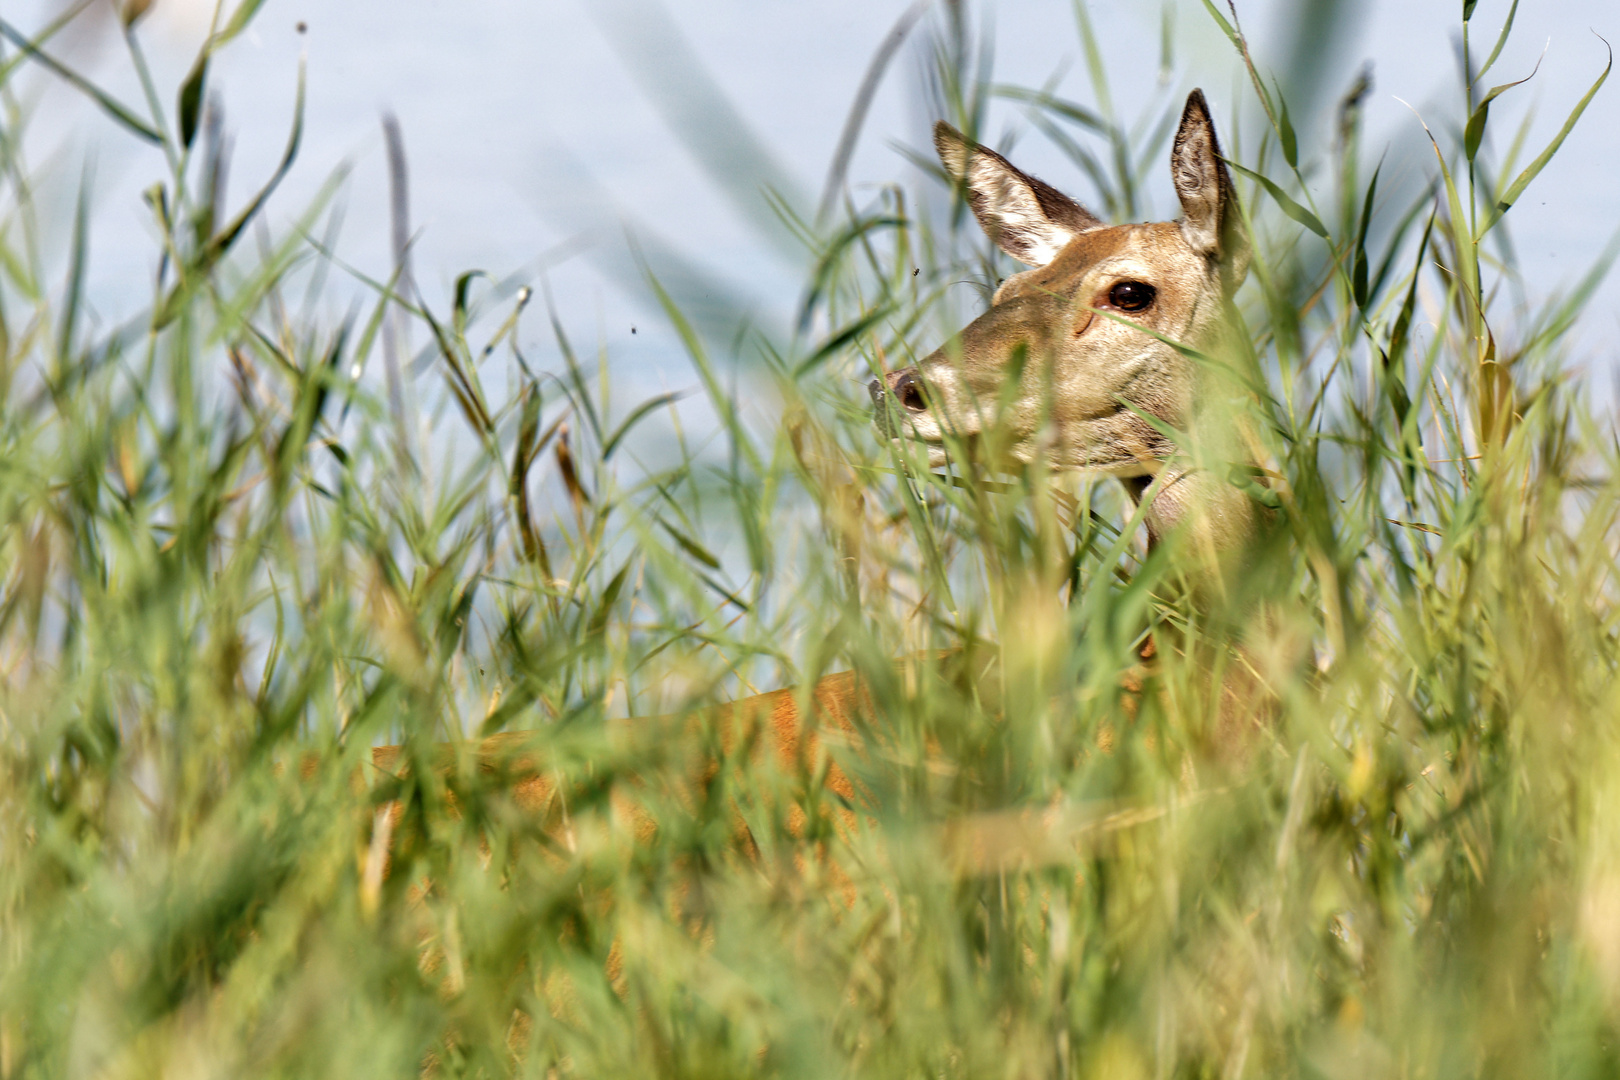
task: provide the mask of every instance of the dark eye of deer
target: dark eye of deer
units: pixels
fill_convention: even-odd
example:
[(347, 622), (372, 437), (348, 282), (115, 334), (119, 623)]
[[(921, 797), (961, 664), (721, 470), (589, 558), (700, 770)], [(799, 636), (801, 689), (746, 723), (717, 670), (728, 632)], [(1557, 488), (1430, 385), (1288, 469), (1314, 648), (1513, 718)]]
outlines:
[(1151, 305), (1156, 296), (1156, 289), (1150, 284), (1134, 281), (1125, 281), (1114, 285), (1109, 294), (1109, 304), (1128, 313), (1142, 311)]

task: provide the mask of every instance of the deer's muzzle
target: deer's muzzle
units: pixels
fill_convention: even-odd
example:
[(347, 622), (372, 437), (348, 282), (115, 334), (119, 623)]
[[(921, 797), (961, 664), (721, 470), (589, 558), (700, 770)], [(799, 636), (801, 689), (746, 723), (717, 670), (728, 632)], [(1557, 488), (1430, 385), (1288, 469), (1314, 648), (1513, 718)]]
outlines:
[(867, 387), (874, 404), (874, 423), (880, 434), (886, 438), (901, 437), (904, 433), (895, 429), (890, 410), (897, 407), (911, 413), (922, 413), (927, 411), (927, 405), (920, 380), (911, 369), (887, 373), (883, 378), (872, 380)]

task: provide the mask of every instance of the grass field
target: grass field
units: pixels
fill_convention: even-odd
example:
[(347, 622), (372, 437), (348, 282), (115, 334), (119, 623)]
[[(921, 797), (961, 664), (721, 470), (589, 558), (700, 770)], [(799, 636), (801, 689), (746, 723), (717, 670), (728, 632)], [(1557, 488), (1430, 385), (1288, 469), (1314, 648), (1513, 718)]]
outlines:
[[(611, 358), (573, 350), (567, 313), (468, 275), (447, 298), (397, 294), (385, 268), (352, 319), (331, 321), (301, 298), (353, 276), (321, 255), (325, 203), (278, 236), (261, 224), (261, 200), (215, 205), (221, 141), (208, 125), (206, 67), (138, 102), (100, 101), (109, 121), (165, 148), (171, 171), (151, 190), (153, 299), (136, 320), (109, 328), (86, 317), (84, 220), (59, 251), (34, 208), (42, 186), (72, 181), (22, 160), (27, 116), (10, 84), (53, 45), (9, 32), (0, 70), (0, 1078), (181, 1076), (1610, 1077), (1620, 1074), (1620, 443), (1566, 363), (1563, 343), (1608, 258), (1571, 292), (1528, 307), (1515, 298), (1510, 207), (1558, 151), (1500, 133), (1493, 37), (1473, 31), (1466, 113), (1425, 119), (1436, 140), (1432, 187), (1391, 192), (1347, 96), (1321, 159), (1300, 161), (1286, 103), (1265, 71), (1251, 82), (1270, 127), (1224, 133), (1257, 256), (1240, 298), (1245, 348), (1219, 362), (1267, 485), (1277, 527), (1226, 595), (1188, 600), (1176, 543), (1146, 552), (1116, 485), (1040, 475), (931, 474), (875, 438), (859, 376), (902, 365), (961, 323), (949, 285), (1007, 272), (962, 208), (897, 185), (810, 222), (780, 210), (811, 255), (799, 333), (711, 340), (648, 274), (707, 401), (712, 430), (692, 430), (670, 400), (612, 400)], [(937, 114), (972, 134), (994, 93), (1014, 96), (1105, 193), (1105, 216), (1132, 214), (1143, 176), (1164, 170), (1175, 89), (1130, 117), (991, 82), (959, 6), (929, 23)], [(855, 813), (825, 784), (826, 754), (786, 764), (724, 740), (711, 722), (635, 723), (849, 669), (865, 677), (864, 752), (827, 740), (862, 792)], [(1270, 695), (1259, 733), (1238, 760), (1212, 752), (1211, 666), (1248, 665)], [(1056, 852), (965, 866), (940, 841), (954, 822), (1048, 821)], [(477, 768), (477, 738), (526, 730), (525, 753), (565, 796), (542, 818), (519, 809), (506, 776)], [(967, 681), (936, 665), (897, 674), (893, 659), (936, 649), (994, 663), (1000, 678)], [(522, 354), (520, 330), (552, 318), (561, 362), (547, 371)], [(1158, 669), (1129, 703), (1120, 679), (1156, 630)], [(400, 316), (431, 346), (422, 365), (389, 353)], [(256, 8), (223, 13), (212, 48), (229, 48)], [(377, 744), (401, 745), (401, 771), (369, 767)], [(1229, 8), (1208, 6), (1243, 61)]]

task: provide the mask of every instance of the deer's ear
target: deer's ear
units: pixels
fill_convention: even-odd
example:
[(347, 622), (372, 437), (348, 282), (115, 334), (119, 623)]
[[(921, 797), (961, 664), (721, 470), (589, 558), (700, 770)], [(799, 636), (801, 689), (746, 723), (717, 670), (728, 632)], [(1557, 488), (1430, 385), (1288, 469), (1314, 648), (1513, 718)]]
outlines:
[(1206, 257), (1223, 261), (1234, 281), (1240, 280), (1247, 263), (1247, 244), (1242, 234), (1235, 205), (1235, 190), (1224, 161), (1207, 104), (1201, 90), (1195, 88), (1189, 95), (1173, 146), (1171, 158), (1172, 180), (1183, 210), (1181, 231), (1188, 244)]
[(1076, 234), (1100, 227), (1101, 222), (1071, 199), (1045, 183), (1020, 171), (997, 153), (971, 142), (943, 121), (934, 128), (935, 147), (948, 174), (965, 187), (972, 210), (986, 233), (1004, 252), (1030, 266), (1045, 266)]

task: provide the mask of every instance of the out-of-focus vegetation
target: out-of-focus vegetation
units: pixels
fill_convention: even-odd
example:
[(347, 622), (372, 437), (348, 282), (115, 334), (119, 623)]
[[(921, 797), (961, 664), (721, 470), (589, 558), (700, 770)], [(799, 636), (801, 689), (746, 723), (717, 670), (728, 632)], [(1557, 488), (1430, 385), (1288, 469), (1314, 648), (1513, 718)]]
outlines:
[[(1223, 129), (1257, 254), (1241, 294), (1246, 423), (1278, 517), (1274, 538), (1225, 598), (1184, 599), (1174, 544), (1147, 554), (1114, 487), (1069, 477), (930, 475), (875, 438), (858, 376), (902, 365), (953, 327), (946, 289), (1007, 272), (937, 177), (842, 202), (819, 224), (787, 216), (811, 255), (798, 334), (735, 336), (726, 356), (668, 300), (714, 428), (681, 427), (666, 401), (609, 401), (609, 358), (576, 355), (557, 311), (552, 369), (521, 354), (524, 302), (469, 274), (448, 298), (420, 298), (374, 267), (369, 307), (335, 323), (299, 298), (350, 275), (321, 254), (325, 204), (277, 237), (258, 230), (263, 200), (218, 204), (222, 138), (209, 119), (206, 52), (184, 84), (101, 105), (109, 120), (164, 148), (171, 171), (151, 187), (153, 301), (136, 320), (108, 328), (87, 318), (85, 213), (60, 246), (34, 210), (41, 186), (72, 181), (22, 159), (28, 116), (10, 89), (23, 65), (54, 65), (51, 29), (5, 27), (0, 94), (0, 1077), (224, 1076), (1597, 1077), (1620, 1073), (1619, 454), (1612, 427), (1564, 369), (1561, 345), (1595, 280), (1527, 311), (1497, 299), (1516, 271), (1503, 237), (1515, 201), (1558, 150), (1489, 137), (1511, 105), (1465, 3), (1465, 112), (1427, 119), (1437, 146), (1427, 189), (1383, 187), (1350, 92), (1320, 157), (1305, 161), (1279, 84), (1252, 71), (1264, 130)], [(1162, 169), (1183, 86), (1126, 118), (1108, 110), (1102, 51), (1081, 19), (1097, 104), (993, 82), (959, 5), (924, 24), (935, 49), (926, 88), (940, 116), (975, 134), (994, 95), (1015, 99), (1102, 192), (1105, 216), (1137, 216), (1144, 175)], [(790, 765), (723, 742), (707, 722), (636, 723), (849, 667), (865, 675), (864, 753), (827, 741), (862, 790), (855, 816), (824, 783), (825, 756)], [(1211, 754), (1210, 655), (1254, 669), (1274, 703), (1241, 761)], [(941, 846), (952, 823), (997, 814), (1045, 822), (1057, 854), (964, 866)], [(521, 811), (503, 774), (477, 768), (477, 737), (526, 730), (525, 752), (564, 795), (544, 817)], [(424, 365), (393, 360), (432, 420), (375, 376), (400, 311), (429, 346)], [(923, 665), (901, 679), (891, 659), (942, 648), (994, 659), (1001, 690)], [(1168, 646), (1132, 710), (1120, 682), (1153, 629)], [(756, 424), (737, 403), (735, 373), (783, 401), (779, 422)], [(227, 48), (258, 4), (220, 16), (209, 50)], [(400, 770), (372, 769), (372, 746), (402, 745)], [(1246, 63), (1232, 10), (1205, 6)]]

